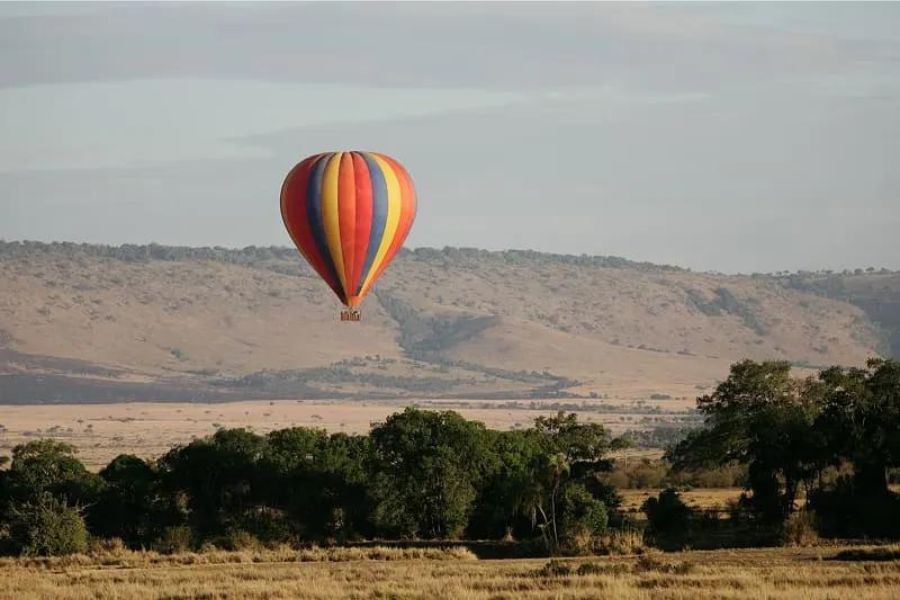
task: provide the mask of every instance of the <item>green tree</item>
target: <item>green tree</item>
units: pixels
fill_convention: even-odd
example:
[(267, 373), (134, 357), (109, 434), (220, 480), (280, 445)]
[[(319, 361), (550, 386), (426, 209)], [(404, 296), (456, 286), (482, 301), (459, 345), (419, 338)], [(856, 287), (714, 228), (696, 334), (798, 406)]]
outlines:
[(821, 372), (820, 378), (825, 387), (823, 412), (816, 425), (827, 434), (831, 460), (835, 465), (845, 460), (853, 464), (855, 485), (861, 493), (883, 497), (889, 495), (887, 475), (889, 469), (900, 465), (900, 360), (873, 359), (868, 362), (866, 369), (833, 367)]
[(847, 369), (833, 366), (819, 374), (825, 389), (823, 410), (816, 422), (816, 429), (826, 435), (829, 462), (838, 467), (849, 465), (853, 474), (840, 476), (833, 484), (811, 494), (811, 507), (815, 510), (824, 534), (840, 536), (900, 536), (900, 498), (888, 488), (889, 472), (900, 464), (900, 361), (876, 359), (868, 362), (866, 369)]
[[(612, 464), (604, 455), (616, 445), (602, 425), (594, 423), (579, 423), (576, 414), (560, 412), (552, 417), (538, 417), (535, 421), (534, 434), (541, 451), (533, 460), (530, 467), (531, 476), (522, 490), (522, 503), (530, 507), (533, 523), (538, 527), (550, 553), (554, 554), (560, 550), (562, 542), (567, 541), (561, 521), (566, 521), (566, 509), (573, 509), (582, 489), (603, 507), (604, 520), (608, 517), (605, 509), (617, 505), (618, 499), (613, 489), (601, 479), (600, 475), (611, 470)], [(580, 486), (578, 491), (567, 492), (570, 486)], [(560, 497), (574, 499), (567, 503), (560, 503)]]
[(668, 488), (655, 497), (648, 498), (642, 505), (642, 511), (647, 515), (648, 523), (648, 534), (654, 539), (656, 543), (664, 546), (683, 547), (690, 530), (691, 510), (684, 502), (678, 492), (672, 488)]
[(131, 547), (148, 547), (160, 535), (163, 528), (178, 521), (178, 515), (168, 496), (161, 493), (160, 476), (154, 464), (133, 455), (122, 454), (113, 459), (99, 474), (106, 484), (95, 504), (89, 507), (87, 519), (93, 534), (107, 538), (118, 537)]
[(370, 534), (367, 461), (370, 451), (368, 436), (352, 436), (341, 433), (327, 435), (324, 430), (304, 428), (293, 428), (271, 432), (268, 437), (267, 449), (260, 466), (265, 483), (265, 502), (286, 512), (290, 520), (290, 531), (305, 538), (339, 537), (344, 538), (357, 534)]
[(559, 530), (561, 546), (580, 552), (591, 551), (596, 536), (606, 530), (608, 522), (608, 516), (605, 504), (594, 497), (581, 483), (570, 483), (565, 487), (561, 499), (561, 505)]
[(810, 485), (825, 466), (824, 438), (812, 425), (821, 407), (821, 386), (809, 380), (798, 381), (791, 377), (789, 363), (743, 361), (732, 366), (729, 377), (711, 394), (698, 398), (697, 405), (704, 418), (704, 426), (691, 434), (666, 455), (678, 469), (684, 469), (737, 462), (748, 466), (747, 486), (753, 494), (744, 500), (759, 517), (775, 522), (783, 520), (792, 512), (799, 488), (803, 483)]
[(36, 503), (46, 492), (70, 505), (86, 505), (95, 500), (102, 486), (102, 482), (98, 476), (89, 472), (75, 455), (76, 451), (73, 446), (50, 439), (43, 439), (15, 446), (7, 479), (8, 496), (11, 503)]
[(494, 459), (482, 485), (468, 526), (468, 535), (473, 538), (499, 538), (510, 535), (519, 538), (534, 536), (537, 517), (536, 504), (533, 497), (539, 490), (535, 480), (540, 469), (541, 458), (546, 455), (540, 438), (533, 429), (512, 431), (489, 431), (490, 453)]
[(9, 535), (13, 552), (22, 555), (53, 556), (84, 552), (87, 546), (88, 532), (80, 511), (48, 493), (44, 492), (37, 499), (18, 505), (13, 508)]
[(375, 475), (374, 488), (376, 503), (374, 518), (382, 531), (399, 535), (444, 538), (455, 536), (462, 532), (472, 511), (478, 488), (491, 468), (492, 456), (489, 450), (487, 432), (482, 424), (468, 421), (453, 411), (437, 412), (408, 408), (401, 413), (392, 415), (373, 429), (371, 435)]
[(231, 531), (244, 529), (256, 516), (260, 503), (261, 490), (259, 465), (266, 451), (267, 439), (244, 429), (221, 429), (210, 437), (171, 450), (159, 460), (159, 465), (165, 488), (172, 496), (183, 495), (185, 499), (186, 517), (199, 541), (223, 535)]

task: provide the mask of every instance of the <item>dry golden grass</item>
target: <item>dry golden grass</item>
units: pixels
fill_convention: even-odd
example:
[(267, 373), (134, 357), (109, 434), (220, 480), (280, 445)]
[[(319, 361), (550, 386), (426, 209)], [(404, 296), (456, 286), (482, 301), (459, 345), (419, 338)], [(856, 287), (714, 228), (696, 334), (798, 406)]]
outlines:
[(876, 600), (894, 598), (900, 579), (900, 562), (896, 551), (855, 549), (851, 554), (839, 547), (802, 548), (678, 553), (614, 557), (563, 559), (548, 568), (546, 560), (474, 560), (466, 550), (420, 550), (354, 549), (297, 551), (283, 550), (162, 556), (149, 553), (121, 552), (117, 555), (81, 556), (50, 560), (18, 559), (0, 560), (0, 599), (27, 600), (41, 598), (76, 600), (100, 598), (183, 599), (375, 598), (563, 599), (611, 598), (629, 600), (656, 598), (694, 600), (739, 598)]
[[(682, 498), (689, 506), (700, 509), (707, 509), (714, 508), (723, 510), (727, 508), (729, 501), (736, 501), (744, 490), (740, 488), (697, 488), (679, 492)], [(622, 509), (630, 512), (639, 511), (644, 501), (659, 494), (661, 490), (657, 489), (646, 489), (642, 490), (634, 489), (622, 489), (618, 491), (623, 498)]]
[[(723, 510), (727, 509), (730, 502), (737, 501), (745, 490), (741, 488), (696, 488), (679, 492), (682, 500), (695, 509), (714, 509)], [(622, 509), (627, 512), (635, 513), (641, 511), (641, 505), (649, 498), (657, 495), (663, 490), (657, 489), (618, 489), (622, 499)], [(795, 501), (795, 506), (799, 508), (805, 503), (805, 496), (801, 490)], [(892, 484), (891, 489), (895, 492), (900, 494), (900, 486)]]
[[(212, 404), (184, 403), (141, 403), (38, 405), (13, 405), (0, 407), (0, 422), (6, 429), (0, 431), (0, 456), (9, 455), (14, 446), (41, 437), (53, 438), (75, 445), (79, 451), (79, 458), (92, 470), (100, 469), (119, 453), (132, 453), (145, 458), (154, 458), (168, 451), (172, 446), (214, 433), (217, 427), (248, 427), (259, 433), (294, 426), (323, 428), (331, 432), (364, 433), (369, 431), (373, 422), (383, 421), (390, 414), (403, 410), (408, 402), (325, 402), (281, 400), (236, 402)], [(489, 428), (502, 429), (531, 426), (536, 416), (551, 414), (550, 408), (544, 411), (506, 407), (507, 401), (419, 401), (418, 405), (425, 408), (458, 410), (466, 418), (481, 421)], [(601, 413), (589, 411), (579, 412), (579, 419), (602, 423), (618, 434), (630, 427), (641, 427), (643, 415), (628, 412), (627, 406), (620, 412)], [(530, 400), (520, 401), (527, 406)]]

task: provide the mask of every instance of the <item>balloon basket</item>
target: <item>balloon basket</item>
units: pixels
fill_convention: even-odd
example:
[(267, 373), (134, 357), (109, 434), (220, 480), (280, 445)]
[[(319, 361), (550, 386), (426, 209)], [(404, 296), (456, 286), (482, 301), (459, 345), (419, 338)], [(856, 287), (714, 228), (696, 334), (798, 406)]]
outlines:
[(357, 322), (361, 320), (361, 312), (358, 310), (343, 310), (340, 314), (340, 320), (350, 322)]

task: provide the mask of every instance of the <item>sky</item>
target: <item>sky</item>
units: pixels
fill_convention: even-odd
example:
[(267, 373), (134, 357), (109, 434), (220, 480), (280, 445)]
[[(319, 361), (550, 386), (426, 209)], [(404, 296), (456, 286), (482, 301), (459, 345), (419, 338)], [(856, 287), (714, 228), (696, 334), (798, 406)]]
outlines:
[(408, 168), (416, 184), (420, 209), (407, 246), (531, 249), (559, 253), (609, 255), (727, 273), (873, 266), (900, 269), (900, 3), (248, 3), (159, 4), (0, 3), (0, 239), (225, 246), (290, 245), (277, 208), (280, 186), (287, 171), (306, 155), (331, 150), (377, 150), (393, 156)]

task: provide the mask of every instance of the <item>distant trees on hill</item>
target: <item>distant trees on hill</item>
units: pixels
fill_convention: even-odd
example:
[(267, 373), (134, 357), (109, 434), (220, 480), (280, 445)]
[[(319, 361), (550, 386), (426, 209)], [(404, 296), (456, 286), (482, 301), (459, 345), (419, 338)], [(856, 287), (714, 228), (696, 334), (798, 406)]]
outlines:
[[(63, 252), (70, 256), (77, 254), (134, 262), (152, 260), (174, 261), (179, 260), (212, 260), (236, 264), (261, 265), (268, 261), (296, 260), (297, 250), (287, 246), (250, 246), (242, 248), (172, 246), (157, 244), (124, 244), (118, 246), (65, 242), (12, 241), (0, 240), (0, 257), (17, 257)], [(504, 250), (498, 251), (459, 247), (401, 249), (401, 255), (411, 260), (438, 264), (463, 263), (471, 261), (503, 263), (509, 265), (542, 265), (551, 264), (601, 267), (656, 271), (690, 272), (690, 269), (669, 265), (664, 265), (612, 256), (558, 254), (531, 250)], [(830, 270), (789, 272), (781, 271), (766, 274), (754, 273), (753, 277), (773, 277), (781, 279), (789, 286), (810, 291), (842, 292), (841, 277), (871, 274), (888, 275), (896, 272), (885, 268), (845, 269), (838, 273)]]
[[(134, 262), (153, 260), (171, 261), (180, 260), (212, 260), (229, 263), (262, 266), (271, 261), (296, 260), (298, 251), (287, 246), (249, 247), (241, 248), (168, 246), (157, 244), (138, 245), (126, 244), (115, 246), (66, 242), (6, 241), (0, 240), (0, 257), (13, 256), (37, 255), (54, 252), (64, 252), (68, 255), (78, 254)], [(619, 257), (557, 254), (525, 250), (490, 251), (472, 248), (445, 247), (441, 249), (433, 248), (401, 249), (401, 255), (411, 260), (433, 263), (464, 262), (473, 260), (509, 264), (557, 264), (641, 269), (648, 270), (685, 271), (678, 267), (633, 261)]]

